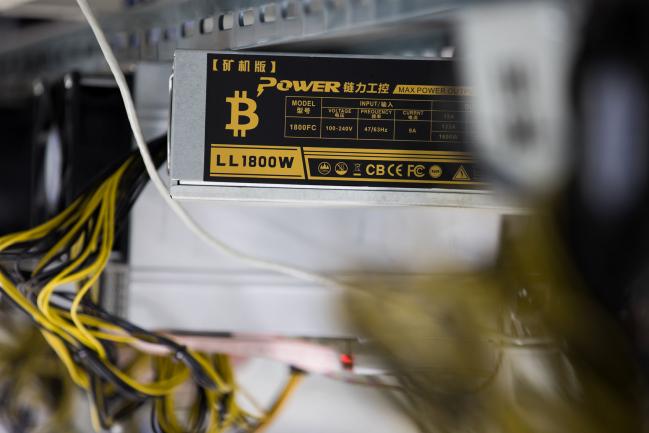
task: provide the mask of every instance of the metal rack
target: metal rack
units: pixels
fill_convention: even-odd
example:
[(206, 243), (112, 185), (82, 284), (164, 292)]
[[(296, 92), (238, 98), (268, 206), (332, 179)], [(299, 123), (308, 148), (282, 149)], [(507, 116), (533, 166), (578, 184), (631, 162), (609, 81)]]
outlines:
[[(446, 39), (444, 32), (453, 12), (463, 5), (465, 1), (387, 0), (226, 0), (217, 2), (210, 0), (193, 0), (185, 1), (161, 0), (152, 4), (132, 8), (116, 14), (103, 17), (102, 21), (118, 57), (126, 65), (141, 61), (171, 61), (175, 49), (273, 49), (288, 48), (293, 50), (322, 49), (344, 51), (349, 49), (349, 39), (353, 36), (355, 52), (389, 52), (393, 46), (401, 54), (437, 56)], [(18, 41), (5, 41), (0, 48), (0, 83), (13, 89), (31, 86), (31, 80), (60, 75), (72, 69), (99, 70), (103, 65), (96, 43), (85, 25), (56, 23), (27, 29)], [(396, 30), (400, 32), (399, 43), (384, 30)]]

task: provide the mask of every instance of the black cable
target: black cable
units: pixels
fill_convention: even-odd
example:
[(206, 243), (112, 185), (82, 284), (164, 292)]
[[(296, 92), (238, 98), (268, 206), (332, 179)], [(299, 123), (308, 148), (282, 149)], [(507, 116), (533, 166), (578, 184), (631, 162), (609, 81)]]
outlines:
[(162, 427), (159, 423), (158, 418), (157, 404), (160, 399), (156, 399), (151, 402), (152, 407), (150, 420), (152, 429), (154, 433), (166, 433)]
[(112, 419), (107, 413), (105, 401), (102, 389), (102, 384), (101, 379), (98, 375), (90, 374), (89, 376), (90, 388), (89, 390), (90, 402), (94, 407), (97, 414), (99, 423), (102, 429), (107, 430), (112, 426)]
[(109, 402), (109, 412), (114, 420), (116, 421), (125, 419), (129, 417), (136, 411), (141, 408), (144, 403), (150, 400), (150, 398), (143, 398), (134, 400), (128, 399), (122, 399), (122, 404), (118, 405), (114, 400)]
[[(116, 211), (116, 222), (121, 223), (129, 212), (133, 205), (148, 182), (149, 178), (143, 162), (141, 158), (137, 158), (131, 164), (124, 174), (120, 182), (119, 197), (119, 205)], [(167, 155), (166, 140), (166, 136), (150, 142), (149, 147), (155, 166), (158, 167), (166, 160)], [(124, 197), (128, 198), (127, 201)]]
[[(100, 208), (98, 207), (89, 218), (87, 222), (81, 227), (76, 235), (71, 237), (62, 247), (63, 251), (69, 251), (80, 239), (84, 239), (81, 247), (81, 251), (87, 246), (98, 219)], [(59, 255), (55, 255), (43, 264), (42, 269), (44, 270), (57, 259)], [(60, 240), (67, 234), (65, 233), (61, 233)], [(55, 241), (52, 246), (56, 243)]]
[(116, 386), (121, 392), (130, 397), (135, 399), (148, 397), (147, 395), (140, 392), (123, 381), (106, 366), (103, 361), (99, 359), (95, 352), (85, 347), (80, 347), (71, 349), (74, 360), (79, 364), (85, 366), (88, 371), (97, 375)]
[(198, 413), (190, 430), (195, 433), (200, 433), (203, 425), (204, 425), (207, 417), (208, 411), (208, 401), (207, 396), (203, 388), (197, 387), (197, 401)]
[[(40, 287), (41, 288), (62, 271), (71, 264), (63, 262), (56, 267), (44, 272), (41, 272), (35, 275), (25, 282), (26, 284), (35, 289), (31, 293), (38, 293)], [(100, 251), (96, 251), (87, 256), (84, 261), (74, 268), (71, 273), (76, 273), (84, 268), (92, 265), (98, 258), (100, 254)]]
[[(106, 322), (110, 323), (123, 329), (131, 335), (135, 337), (151, 343), (163, 345), (170, 349), (176, 359), (184, 363), (190, 370), (196, 382), (201, 386), (210, 389), (217, 389), (217, 385), (204, 371), (203, 367), (189, 352), (187, 348), (166, 337), (144, 329), (128, 321), (110, 313), (99, 306), (85, 299), (80, 304), (83, 309), (93, 313), (97, 317)], [(71, 293), (54, 293), (55, 296), (61, 297), (69, 301), (73, 299), (75, 295)]]

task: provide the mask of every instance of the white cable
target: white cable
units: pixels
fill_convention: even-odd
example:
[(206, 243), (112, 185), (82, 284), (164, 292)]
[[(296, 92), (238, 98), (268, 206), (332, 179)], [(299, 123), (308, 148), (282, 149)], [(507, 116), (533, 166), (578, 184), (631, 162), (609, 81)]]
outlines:
[(147, 171), (155, 187), (170, 209), (175, 213), (191, 232), (213, 248), (255, 267), (269, 270), (305, 281), (333, 288), (345, 288), (342, 284), (330, 278), (295, 267), (254, 257), (239, 251), (216, 238), (199, 226), (179, 203), (171, 198), (170, 194), (157, 171), (145, 141), (136, 112), (131, 93), (121, 68), (103, 31), (87, 1), (88, 0), (77, 0), (78, 5), (91, 28), (112, 73), (116, 81), (123, 100), (129, 122)]

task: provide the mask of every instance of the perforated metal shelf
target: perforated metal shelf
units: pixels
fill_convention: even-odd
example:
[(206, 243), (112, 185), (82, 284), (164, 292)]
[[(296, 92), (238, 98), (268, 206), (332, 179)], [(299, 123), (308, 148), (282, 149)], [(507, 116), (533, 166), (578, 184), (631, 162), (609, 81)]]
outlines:
[[(358, 50), (371, 51), (380, 46), (381, 51), (390, 50), (391, 38), (399, 30), (404, 32), (407, 43), (400, 42), (397, 48), (419, 55), (438, 55), (430, 49), (440, 41), (432, 41), (430, 34), (433, 30), (444, 28), (453, 12), (467, 1), (392, 0), (290, 0), (280, 1), (258, 0), (226, 0), (217, 2), (210, 0), (196, 0), (182, 1), (162, 0), (154, 3), (102, 18), (102, 22), (119, 59), (127, 66), (139, 61), (170, 61), (176, 48), (200, 49), (293, 48), (318, 46), (324, 51), (336, 45), (339, 49), (355, 44)], [(0, 45), (0, 82), (6, 87), (17, 89), (31, 85), (31, 81), (53, 75), (60, 75), (72, 69), (103, 69), (103, 64), (96, 43), (88, 28), (82, 24), (52, 24), (35, 28), (13, 41), (3, 41)], [(423, 37), (432, 42), (423, 46), (420, 42)]]

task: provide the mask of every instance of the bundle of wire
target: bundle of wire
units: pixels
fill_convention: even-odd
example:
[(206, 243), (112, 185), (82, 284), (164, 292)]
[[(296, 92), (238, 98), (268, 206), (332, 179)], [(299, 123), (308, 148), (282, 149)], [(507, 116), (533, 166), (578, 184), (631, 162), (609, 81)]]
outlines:
[[(108, 428), (117, 421), (127, 419), (144, 404), (150, 402), (152, 427), (154, 431), (168, 433), (185, 432), (260, 431), (269, 424), (300, 380), (302, 373), (293, 369), (286, 385), (268, 411), (255, 414), (243, 409), (237, 402), (238, 389), (228, 357), (194, 352), (160, 334), (145, 330), (107, 311), (100, 306), (100, 277), (110, 258), (115, 238), (125, 229), (129, 210), (148, 181), (148, 177), (139, 154), (134, 152), (96, 179), (92, 186), (55, 217), (31, 229), (0, 237), (0, 286), (5, 297), (33, 320), (45, 340), (63, 363), (74, 383), (86, 391), (91, 401), (91, 418), (96, 431)], [(166, 136), (148, 144), (157, 166), (166, 159)], [(154, 356), (141, 352), (133, 346), (142, 342), (166, 347), (168, 357)], [(180, 394), (191, 401), (182, 417), (175, 401)]]

